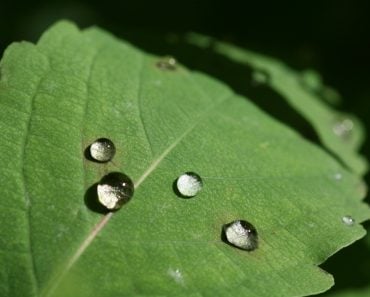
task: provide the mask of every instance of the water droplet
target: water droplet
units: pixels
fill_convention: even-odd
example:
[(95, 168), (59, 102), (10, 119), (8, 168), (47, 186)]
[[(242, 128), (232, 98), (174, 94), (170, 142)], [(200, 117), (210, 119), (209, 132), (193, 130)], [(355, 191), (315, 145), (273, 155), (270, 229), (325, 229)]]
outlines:
[(349, 136), (354, 127), (354, 124), (352, 120), (348, 119), (341, 119), (343, 120), (339, 120), (334, 124), (333, 129), (334, 134), (340, 137), (345, 137)]
[(350, 226), (354, 225), (355, 221), (355, 219), (348, 215), (347, 216), (343, 216), (342, 218), (342, 222), (346, 225)]
[(269, 79), (269, 75), (266, 71), (262, 70), (254, 70), (252, 74), (252, 85), (254, 86), (258, 86), (267, 83)]
[(258, 246), (258, 236), (256, 228), (250, 223), (244, 220), (236, 220), (232, 222), (223, 226), (223, 230), (225, 237), (228, 242), (234, 246), (244, 250), (250, 251), (255, 250)]
[(178, 269), (169, 268), (168, 271), (168, 275), (175, 280), (175, 282), (182, 285), (184, 284), (184, 280), (183, 277), (182, 272)]
[(342, 174), (340, 173), (335, 173), (334, 175), (334, 179), (338, 181), (342, 179)]
[(100, 182), (97, 187), (98, 197), (99, 202), (107, 208), (111, 210), (118, 209), (124, 204), (128, 202), (132, 197), (134, 193), (134, 185), (131, 179), (126, 175), (122, 173), (116, 172), (112, 172), (102, 178)]
[(163, 70), (168, 70), (172, 71), (176, 70), (177, 66), (177, 62), (176, 59), (170, 56), (167, 56), (158, 61), (156, 64), (157, 67)]
[(179, 177), (176, 182), (176, 186), (178, 191), (181, 196), (186, 197), (193, 197), (202, 189), (203, 185), (202, 179), (201, 178), (198, 174), (191, 172), (186, 172)]
[(115, 154), (116, 149), (112, 141), (106, 138), (100, 138), (93, 142), (90, 146), (90, 154), (93, 159), (99, 162), (107, 162), (111, 160)]

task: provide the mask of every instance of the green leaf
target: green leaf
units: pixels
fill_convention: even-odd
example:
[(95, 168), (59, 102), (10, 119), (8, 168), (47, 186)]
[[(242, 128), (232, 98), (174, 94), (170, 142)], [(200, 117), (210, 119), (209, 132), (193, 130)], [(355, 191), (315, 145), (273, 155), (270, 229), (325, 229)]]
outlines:
[[(233, 93), (229, 87), (203, 74), (190, 71), (178, 64), (174, 70), (158, 67), (159, 58), (145, 53), (97, 28), (80, 31), (71, 23), (60, 22), (47, 31), (36, 45), (24, 42), (11, 45), (5, 52), (1, 62), (0, 101), (0, 127), (3, 133), (0, 162), (2, 169), (0, 255), (0, 296), (228, 296), (298, 296), (324, 291), (334, 283), (332, 277), (316, 267), (330, 255), (363, 236), (365, 232), (360, 223), (370, 217), (369, 208), (362, 201), (361, 181), (329, 154), (259, 109), (247, 99)], [(94, 185), (110, 171), (123, 171), (135, 181), (135, 194), (132, 201), (115, 213), (101, 214), (94, 206)], [(256, 226), (259, 236), (259, 247), (251, 252), (235, 249), (221, 240), (222, 225), (236, 219), (245, 219)], [(173, 190), (173, 183), (181, 173), (193, 170), (203, 178), (204, 188), (195, 198), (187, 199), (179, 198)], [(92, 162), (84, 156), (85, 149), (98, 137), (107, 137), (115, 143), (117, 152), (112, 162), (105, 164)], [(343, 225), (341, 218), (349, 213), (358, 222), (352, 226)]]

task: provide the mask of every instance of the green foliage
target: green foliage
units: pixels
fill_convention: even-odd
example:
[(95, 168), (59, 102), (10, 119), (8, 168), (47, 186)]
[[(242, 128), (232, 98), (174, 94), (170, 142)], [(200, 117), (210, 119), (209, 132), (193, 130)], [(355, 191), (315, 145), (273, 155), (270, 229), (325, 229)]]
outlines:
[[(365, 169), (364, 163), (357, 155), (356, 150), (362, 138), (362, 131), (355, 126), (353, 138), (345, 142), (332, 135), (332, 111), (296, 81), (297, 75), (278, 62), (255, 55), (247, 57), (251, 67), (268, 72), (270, 82), (293, 107), (310, 121), (331, 154), (258, 108), (247, 98), (236, 94), (226, 85), (202, 73), (191, 71), (179, 64), (174, 67), (159, 67), (157, 62), (166, 60), (145, 53), (97, 28), (80, 31), (72, 24), (62, 21), (47, 31), (36, 45), (24, 42), (11, 45), (6, 51), (1, 62), (0, 101), (0, 127), (3, 132), (0, 163), (2, 169), (0, 259), (2, 265), (0, 284), (1, 296), (262, 296), (302, 296), (327, 290), (333, 283), (333, 277), (316, 267), (335, 252), (364, 236), (366, 230), (359, 224), (370, 217), (369, 208), (362, 201), (364, 193), (360, 175)], [(122, 171), (133, 178), (136, 192), (131, 202), (115, 213), (102, 214), (95, 204), (94, 186), (107, 172)], [(226, 244), (221, 240), (221, 226), (235, 219), (246, 219), (255, 225), (259, 233), (259, 248), (252, 252), (241, 251)], [(203, 178), (204, 188), (194, 199), (181, 199), (172, 189), (176, 177), (187, 171), (194, 171)], [(118, 152), (112, 162), (105, 164), (95, 163), (85, 158), (85, 149), (98, 137), (107, 137), (115, 143)], [(343, 225), (341, 218), (349, 214), (357, 220), (354, 226)], [(227, 54), (238, 60), (239, 51), (227, 49)]]

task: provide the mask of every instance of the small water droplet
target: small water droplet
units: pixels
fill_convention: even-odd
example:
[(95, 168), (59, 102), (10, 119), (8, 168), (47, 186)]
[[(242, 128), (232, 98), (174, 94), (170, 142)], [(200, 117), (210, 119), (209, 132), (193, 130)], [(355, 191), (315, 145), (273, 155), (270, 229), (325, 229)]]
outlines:
[(112, 141), (106, 138), (99, 138), (90, 145), (90, 154), (93, 159), (99, 162), (107, 162), (111, 160), (115, 154), (116, 148), (115, 150), (115, 146)]
[(223, 230), (225, 238), (228, 242), (234, 246), (244, 250), (250, 251), (255, 250), (258, 246), (258, 236), (256, 228), (250, 223), (244, 220), (236, 220), (223, 226)]
[(176, 70), (177, 66), (177, 62), (176, 59), (170, 56), (167, 56), (158, 61), (156, 64), (157, 67), (163, 70), (168, 70), (172, 71)]
[(323, 85), (321, 76), (315, 71), (310, 69), (307, 69), (301, 73), (300, 80), (300, 81), (305, 88), (313, 91), (316, 92), (320, 91)]
[(354, 127), (354, 125), (353, 121), (347, 118), (345, 119), (343, 119), (336, 121), (333, 127), (333, 130), (334, 134), (340, 137), (345, 137), (349, 136)]
[(258, 86), (267, 83), (269, 79), (269, 75), (266, 71), (262, 70), (254, 70), (252, 74), (252, 85), (254, 86)]
[(334, 179), (338, 181), (342, 179), (342, 174), (340, 173), (335, 173), (334, 175)]
[(202, 189), (203, 185), (203, 183), (201, 177), (197, 174), (193, 172), (186, 172), (179, 177), (176, 182), (176, 186), (178, 191), (181, 196), (186, 197), (193, 197)]
[(174, 279), (176, 283), (183, 285), (184, 283), (184, 281), (182, 273), (179, 269), (175, 269), (169, 268), (168, 271), (169, 276)]
[(355, 221), (355, 219), (348, 215), (347, 216), (343, 216), (342, 218), (342, 222), (346, 225), (350, 226), (354, 225)]
[(131, 179), (126, 175), (122, 173), (116, 172), (112, 172), (102, 178), (100, 182), (97, 187), (98, 197), (99, 202), (107, 208), (111, 210), (118, 209), (124, 204), (128, 202), (132, 197), (134, 193), (134, 185)]

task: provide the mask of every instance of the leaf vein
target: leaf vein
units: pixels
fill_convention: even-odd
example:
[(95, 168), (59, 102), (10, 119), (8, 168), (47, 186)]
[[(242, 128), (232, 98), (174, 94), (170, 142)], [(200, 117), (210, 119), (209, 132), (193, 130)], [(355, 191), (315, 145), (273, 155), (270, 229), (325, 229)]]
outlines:
[(44, 77), (41, 77), (36, 86), (34, 93), (30, 99), (29, 110), (30, 108), (28, 118), (26, 122), (26, 126), (25, 135), (22, 147), (21, 156), (22, 170), (21, 174), (23, 182), (23, 187), (25, 202), (26, 211), (25, 212), (27, 224), (28, 241), (30, 254), (30, 264), (35, 286), (36, 292), (40, 291), (39, 290), (39, 282), (36, 270), (35, 258), (34, 256), (32, 244), (31, 216), (31, 208), (32, 202), (29, 193), (27, 177), (25, 165), (26, 161), (26, 148), (28, 145), (32, 122), (32, 114), (34, 113), (35, 105), (35, 100), (39, 89)]

